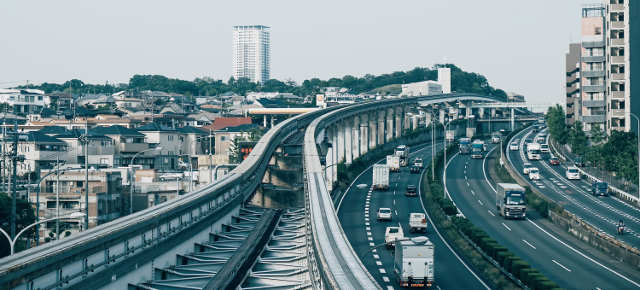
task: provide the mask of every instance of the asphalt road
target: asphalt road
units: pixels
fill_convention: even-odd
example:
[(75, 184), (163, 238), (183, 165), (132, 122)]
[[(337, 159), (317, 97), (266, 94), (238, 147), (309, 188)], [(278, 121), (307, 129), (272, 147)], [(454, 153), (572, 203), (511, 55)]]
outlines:
[(484, 230), (493, 238), (546, 275), (561, 286), (567, 289), (631, 289), (640, 287), (638, 283), (615, 271), (585, 253), (581, 252), (576, 246), (554, 235), (551, 230), (536, 221), (542, 219), (532, 210), (527, 211), (527, 220), (506, 220), (497, 215), (495, 204), (495, 192), (486, 177), (486, 159), (471, 159), (469, 155), (457, 155), (448, 163), (446, 179), (446, 187), (454, 202), (462, 213), (476, 225)]
[[(417, 233), (410, 233), (408, 225), (409, 213), (416, 212), (425, 212), (419, 197), (406, 197), (404, 194), (407, 184), (419, 185), (421, 174), (411, 174), (408, 167), (403, 167), (399, 173), (390, 173), (390, 189), (386, 191), (371, 191), (370, 187), (372, 182), (372, 170), (369, 166), (353, 183), (338, 208), (338, 214), (342, 227), (354, 249), (364, 264), (380, 285), (385, 289), (399, 288), (393, 269), (393, 251), (382, 246), (372, 250), (372, 246), (384, 244), (385, 227), (401, 225), (406, 237), (425, 235), (435, 244), (435, 283), (436, 289), (489, 289), (474, 273), (473, 274), (440, 237), (428, 221), (427, 234)], [(379, 222), (376, 218), (377, 209), (381, 207), (390, 207), (393, 211), (393, 217), (392, 221)], [(411, 154), (411, 160), (416, 157), (422, 157), (426, 166), (431, 160), (431, 146)], [(358, 184), (366, 184), (364, 188), (357, 188)]]
[[(532, 133), (531, 129), (526, 129), (513, 138), (520, 138), (518, 151), (508, 151), (509, 158), (517, 171), (523, 176), (522, 172), (524, 163), (528, 162), (540, 169), (541, 179), (532, 182), (541, 192), (550, 198), (563, 204), (566, 209), (578, 216), (601, 231), (621, 240), (636, 248), (640, 248), (640, 209), (627, 204), (612, 196), (603, 197), (591, 195), (591, 185), (588, 180), (570, 180), (566, 179), (567, 164), (552, 166), (548, 164), (549, 154), (543, 153), (543, 161), (528, 161), (522, 145), (529, 139), (535, 140), (534, 136), (537, 137), (544, 132)], [(624, 222), (626, 227), (624, 235), (620, 236), (616, 235), (616, 225), (621, 218)]]

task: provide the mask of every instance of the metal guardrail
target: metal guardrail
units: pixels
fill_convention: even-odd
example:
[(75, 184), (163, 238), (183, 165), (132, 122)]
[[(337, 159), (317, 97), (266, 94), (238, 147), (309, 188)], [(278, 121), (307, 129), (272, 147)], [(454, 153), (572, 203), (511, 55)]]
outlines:
[[(128, 269), (121, 266), (113, 267), (124, 261), (153, 250), (164, 243), (176, 243), (175, 238), (179, 235), (189, 238), (184, 234), (198, 228), (206, 228), (206, 223), (221, 217), (221, 212), (226, 212), (239, 205), (257, 188), (267, 167), (272, 154), (282, 140), (307, 126), (312, 120), (334, 108), (312, 112), (285, 120), (270, 130), (259, 140), (250, 154), (239, 166), (222, 179), (208, 186), (167, 202), (121, 218), (60, 240), (26, 250), (0, 260), (0, 288), (5, 289), (19, 287), (26, 289), (51, 289), (69, 286), (92, 279), (94, 285), (108, 282), (138, 268), (144, 261), (131, 261)], [(103, 271), (109, 275), (98, 275)], [(122, 275), (112, 274), (116, 271)]]
[(368, 272), (351, 246), (338, 220), (326, 183), (316, 144), (316, 135), (328, 126), (341, 120), (361, 113), (383, 109), (399, 105), (413, 103), (424, 105), (446, 102), (465, 101), (499, 101), (499, 99), (471, 94), (444, 94), (440, 95), (386, 100), (353, 105), (327, 113), (316, 119), (308, 126), (304, 139), (304, 157), (303, 161), (305, 177), (305, 191), (308, 197), (308, 202), (313, 249), (315, 253), (311, 253), (317, 260), (319, 279), (323, 284), (323, 288), (342, 289), (380, 289), (380, 287)]

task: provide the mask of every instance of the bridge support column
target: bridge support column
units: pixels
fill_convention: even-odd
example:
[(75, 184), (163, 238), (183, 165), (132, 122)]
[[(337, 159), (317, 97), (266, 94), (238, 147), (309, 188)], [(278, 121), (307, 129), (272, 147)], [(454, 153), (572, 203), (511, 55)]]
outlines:
[(511, 131), (513, 131), (515, 127), (515, 110), (516, 109), (512, 108), (510, 110), (511, 115), (510, 117), (510, 121)]
[(332, 134), (332, 138), (333, 142), (332, 149), (333, 156), (332, 160), (333, 164), (332, 169), (332, 177), (331, 179), (334, 184), (337, 180), (337, 164), (339, 163), (338, 154), (339, 150), (338, 141), (338, 134), (339, 136), (338, 130), (336, 126), (332, 126), (331, 128)]
[(360, 157), (361, 141), (361, 137), (360, 128), (361, 130), (360, 121), (360, 116), (357, 115), (353, 117), (352, 136), (352, 155), (353, 160), (354, 160)]
[(495, 118), (497, 113), (497, 110), (495, 108), (491, 108), (490, 111), (491, 118)]
[(369, 134), (368, 120), (365, 120), (365, 122), (360, 124), (360, 155), (364, 155), (368, 152), (369, 142), (370, 139)]
[(367, 132), (369, 135), (368, 150), (370, 150), (374, 149), (377, 145), (377, 116), (376, 112), (371, 113), (371, 111), (368, 115), (368, 132)]
[(343, 162), (344, 160), (345, 145), (343, 125), (341, 121), (337, 121), (337, 125), (334, 126), (336, 131), (337, 138), (337, 145), (336, 149), (337, 153), (337, 163)]
[(345, 156), (345, 164), (349, 165), (352, 163), (353, 159), (353, 133), (352, 135), (353, 119), (351, 118), (347, 118), (349, 119), (346, 119), (342, 122), (343, 126), (344, 134)]
[(263, 115), (263, 127), (267, 128), (267, 115), (265, 115), (267, 114)]
[(446, 123), (445, 122), (446, 109), (448, 108), (444, 107), (446, 108), (442, 108), (438, 110), (439, 114), (439, 122), (442, 124)]
[(394, 133), (394, 109), (392, 108), (388, 108), (386, 114), (386, 135), (385, 142), (389, 142), (393, 139)]
[(385, 144), (385, 126), (386, 110), (384, 111), (378, 111), (378, 115), (377, 136), (377, 145), (381, 145)]
[(399, 106), (394, 108), (395, 126), (394, 130), (395, 134), (394, 133), (394, 138), (399, 138), (402, 136), (403, 132), (403, 122), (404, 108), (401, 106)]
[(485, 109), (483, 108), (478, 108), (478, 111), (479, 119), (484, 119), (485, 111)]

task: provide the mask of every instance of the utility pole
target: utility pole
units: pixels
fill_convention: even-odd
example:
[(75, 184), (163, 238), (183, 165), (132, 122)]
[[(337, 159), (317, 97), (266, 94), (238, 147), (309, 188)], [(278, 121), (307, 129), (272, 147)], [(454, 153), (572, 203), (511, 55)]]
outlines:
[(18, 138), (17, 121), (14, 124), (14, 130), (12, 154), (12, 175), (13, 181), (11, 184), (12, 197), (11, 218), (11, 236), (13, 239), (16, 235), (16, 202), (17, 198), (16, 187), (16, 177), (17, 173), (16, 170), (17, 160)]
[(89, 183), (88, 174), (89, 170), (88, 165), (88, 147), (89, 143), (88, 130), (88, 122), (85, 116), (85, 134), (80, 138), (84, 146), (85, 166), (85, 182), (84, 186), (85, 192), (85, 230), (89, 230), (89, 186), (88, 181)]
[(212, 130), (210, 127), (209, 142), (209, 162), (210, 180), (210, 184), (213, 183), (214, 179), (214, 177), (212, 169)]
[(60, 183), (59, 175), (60, 171), (59, 159), (59, 155), (60, 154), (56, 155), (56, 232), (55, 237), (56, 235), (56, 240), (59, 240), (59, 208), (60, 210), (59, 203)]

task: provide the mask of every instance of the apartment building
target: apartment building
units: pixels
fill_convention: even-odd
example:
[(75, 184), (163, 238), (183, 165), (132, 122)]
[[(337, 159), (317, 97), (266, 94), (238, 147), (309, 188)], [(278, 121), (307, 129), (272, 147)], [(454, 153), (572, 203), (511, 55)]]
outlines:
[(232, 51), (233, 59), (233, 64), (232, 71), (235, 79), (246, 78), (253, 82), (264, 82), (270, 79), (270, 28), (262, 25), (251, 25), (247, 26), (233, 26), (233, 47)]
[(584, 131), (588, 134), (594, 126), (598, 126), (603, 132), (605, 129), (605, 74), (604, 70), (605, 66), (605, 5), (599, 4), (582, 7), (581, 30), (581, 40), (580, 75), (580, 100), (581, 108), (579, 113), (578, 120), (582, 122)]
[(567, 125), (573, 125), (580, 115), (581, 104), (580, 101), (580, 67), (581, 43), (573, 43), (569, 45), (569, 52), (565, 54), (566, 78), (566, 88), (565, 92), (566, 98), (566, 116), (565, 121)]

